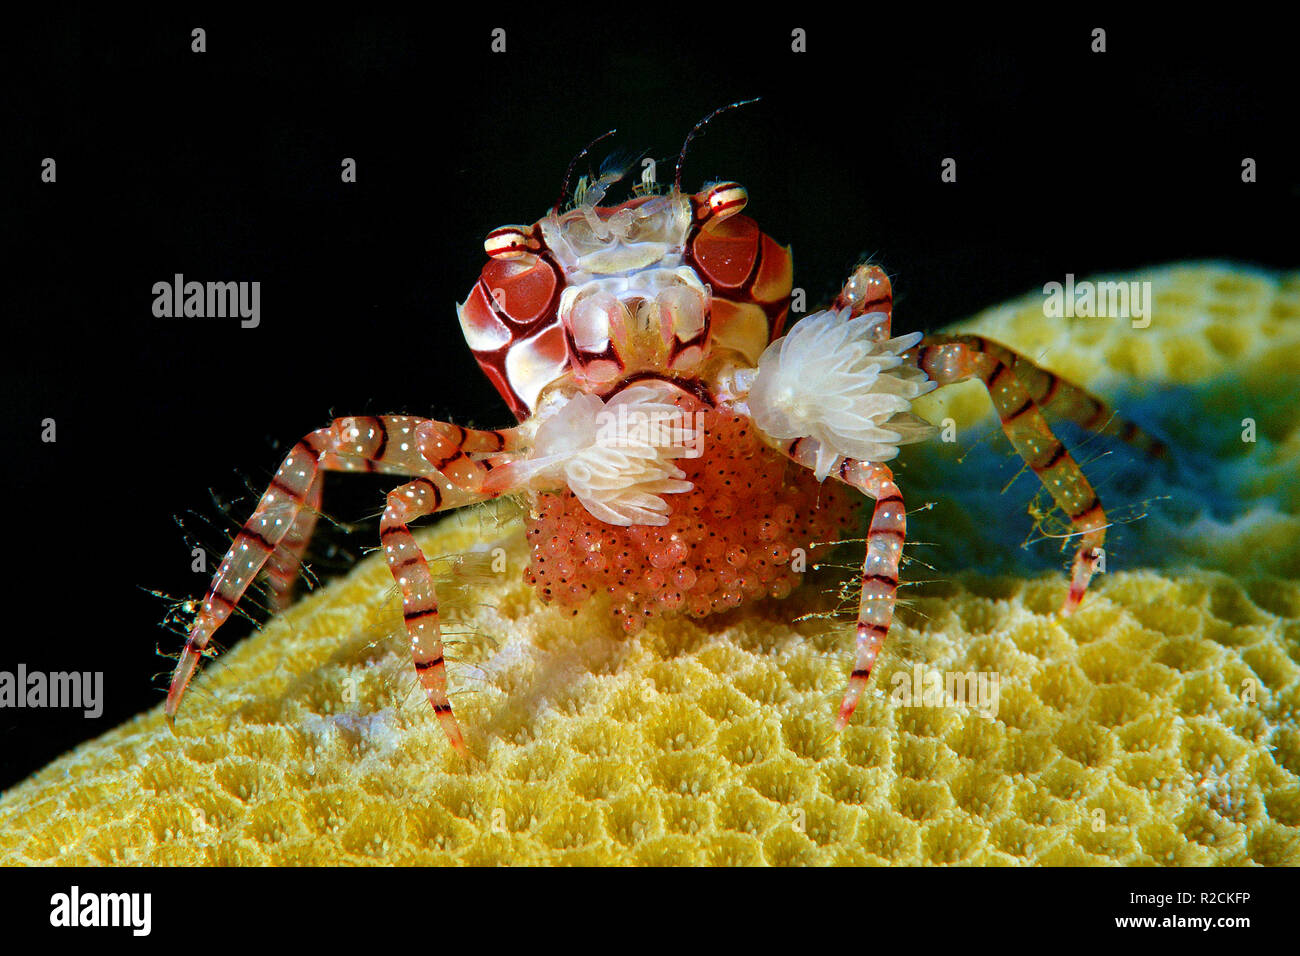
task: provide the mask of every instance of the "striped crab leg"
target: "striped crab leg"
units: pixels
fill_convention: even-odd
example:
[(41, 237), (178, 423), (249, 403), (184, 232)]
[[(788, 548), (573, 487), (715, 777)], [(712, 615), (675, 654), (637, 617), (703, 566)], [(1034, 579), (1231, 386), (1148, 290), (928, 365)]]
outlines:
[[(906, 532), (906, 514), (901, 493), (888, 466), (841, 457), (831, 475), (875, 500), (860, 581), (861, 589), (856, 630), (855, 660), (848, 684), (837, 713), (836, 730), (843, 730), (847, 725), (860, 700), (892, 624), (897, 593), (899, 569)], [(879, 342), (891, 338), (892, 290), (890, 281), (880, 266), (865, 263), (857, 267), (832, 304), (832, 311), (849, 310), (849, 319), (873, 313), (881, 315), (881, 320), (872, 328), (871, 337)], [(814, 438), (801, 438), (776, 443), (776, 447), (798, 464), (816, 472), (819, 444)]]
[[(413, 664), (426, 695), (453, 749), (465, 759), (470, 755), (447, 693), (445, 649), (441, 637), (440, 612), (434, 580), (422, 550), (408, 528), (415, 519), (455, 506), (435, 480), (423, 475), (389, 492), (381, 521), (381, 539), (387, 564), (402, 593), (404, 625), (408, 635)], [(481, 500), (498, 497), (513, 487), (507, 457), (471, 458), (472, 453), (499, 453), (506, 447), (507, 433), (498, 431), (476, 432), (439, 422), (424, 421), (414, 431), (420, 456), (453, 483), (455, 489)]]
[[(846, 727), (863, 693), (892, 624), (896, 602), (900, 565), (907, 527), (903, 497), (890, 469), (886, 465), (842, 458), (832, 476), (876, 500), (867, 534), (866, 549), (860, 580), (861, 590), (856, 628), (855, 659), (848, 686), (839, 708), (835, 725), (837, 731)], [(816, 467), (817, 441), (810, 439), (797, 439), (785, 444), (783, 451), (794, 461), (810, 469)]]
[[(428, 459), (421, 460), (404, 453), (400, 447), (388, 448), (388, 441), (395, 435), (400, 443), (415, 438), (421, 429), (436, 430), (440, 435), (451, 436), (447, 442), (468, 452), (495, 450), (506, 439), (494, 437), (503, 433), (491, 431), (471, 432), (456, 425), (423, 420), (407, 416), (381, 416), (367, 419), (355, 419), (343, 429), (357, 428), (357, 439), (365, 441), (371, 457), (359, 456), (355, 453), (347, 455), (328, 451), (321, 456), (320, 469), (331, 471), (374, 471), (405, 475), (427, 470)], [(267, 562), (272, 611), (281, 611), (291, 603), (292, 590), (319, 514), (322, 482), (319, 472), (293, 524)], [(450, 479), (454, 481), (467, 469), (460, 467)], [(437, 457), (444, 458), (449, 452), (438, 450)]]
[(441, 637), (439, 606), (434, 582), (425, 557), (408, 526), (411, 521), (444, 508), (444, 494), (434, 479), (421, 477), (400, 486), (389, 493), (381, 522), (380, 536), (388, 566), (401, 591), (403, 619), (416, 672), (427, 697), (453, 749), (466, 758), (469, 753), (447, 693), (447, 679), (444, 647)]
[(871, 313), (884, 313), (884, 319), (875, 329), (871, 337), (879, 342), (891, 338), (892, 314), (892, 285), (886, 274), (879, 266), (869, 263), (865, 263), (857, 267), (833, 302), (831, 310), (838, 311), (848, 308), (850, 312), (850, 319)]
[(268, 559), (267, 565), (270, 605), (273, 612), (278, 613), (289, 606), (304, 554), (309, 543), (320, 512), (323, 479), (318, 474), (311, 484), (303, 500), (301, 509), (282, 540)]
[[(1163, 454), (1164, 447), (1137, 427), (1119, 420), (1104, 402), (998, 344), (973, 336), (930, 336), (907, 354), (908, 360), (941, 386), (977, 377), (987, 386), (1008, 438), (1070, 518), (1080, 539), (1063, 613), (1071, 613), (1081, 600), (1093, 573), (1093, 562), (1105, 539), (1106, 515), (1089, 482), (1045, 422), (1040, 405), (1049, 407), (1053, 413), (1095, 430), (1104, 430), (1154, 454)], [(893, 620), (902, 550), (906, 534), (906, 515), (902, 494), (886, 465), (840, 457), (832, 474), (875, 500), (862, 572), (854, 668), (837, 716), (836, 730), (844, 729), (861, 698)], [(833, 303), (833, 311), (849, 310), (849, 319), (872, 314), (881, 316), (869, 333), (879, 342), (891, 338), (892, 292), (889, 279), (879, 267), (868, 263), (857, 268)], [(815, 471), (819, 445), (812, 439), (796, 439), (779, 446), (794, 461)]]
[(981, 336), (967, 335), (948, 336), (934, 335), (926, 338), (921, 346), (957, 342), (984, 353), (1008, 366), (1024, 386), (1029, 396), (1042, 411), (1053, 417), (1073, 422), (1090, 431), (1113, 436), (1154, 457), (1166, 456), (1168, 449), (1162, 442), (1121, 417), (1105, 402), (1080, 387), (1041, 367), (1009, 348)]
[[(985, 352), (1008, 366), (1025, 387), (1029, 395), (1043, 411), (1054, 417), (1074, 422), (1091, 431), (1116, 437), (1152, 456), (1160, 457), (1168, 453), (1162, 442), (1121, 417), (1105, 402), (1076, 385), (1041, 367), (1011, 349), (979, 336), (935, 336), (927, 337), (923, 345), (954, 341), (964, 342), (976, 350)], [(832, 304), (834, 310), (851, 309), (850, 319), (872, 312), (883, 312), (886, 319), (873, 331), (873, 339), (884, 340), (891, 337), (892, 285), (880, 266), (866, 263), (857, 267)]]
[[(170, 685), (164, 710), (169, 723), (173, 723), (186, 689), (208, 644), (271, 557), (286, 545), (273, 566), (273, 591), (296, 573), (313, 519), (305, 516), (318, 505), (321, 470), (353, 471), (426, 476), (439, 474), (436, 465), (442, 462), (448, 469), (441, 508), (457, 507), (480, 496), (465, 486), (507, 459), (518, 439), (514, 431), (477, 431), (408, 416), (341, 417), (297, 442), (286, 457), (250, 517), (232, 543), (212, 581), (191, 628)], [(469, 453), (486, 452), (490, 460), (471, 464)], [(509, 469), (498, 469), (504, 479)], [(426, 457), (426, 448), (437, 460)]]
[(1070, 585), (1062, 610), (1065, 615), (1074, 611), (1082, 599), (1092, 576), (1095, 559), (1105, 541), (1106, 515), (1096, 494), (1078, 464), (1052, 432), (1028, 387), (1002, 355), (1010, 350), (975, 336), (928, 336), (907, 356), (941, 386), (976, 378), (985, 385), (997, 411), (1005, 434), (1070, 520), (1080, 542), (1073, 562)]

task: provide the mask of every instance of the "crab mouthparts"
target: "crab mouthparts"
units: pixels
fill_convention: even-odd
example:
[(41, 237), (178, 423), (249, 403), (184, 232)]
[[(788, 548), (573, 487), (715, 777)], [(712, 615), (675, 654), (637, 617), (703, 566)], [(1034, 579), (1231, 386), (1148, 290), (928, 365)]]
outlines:
[(570, 335), (574, 363), (592, 380), (608, 381), (622, 371), (671, 368), (686, 344), (699, 344), (701, 353), (708, 327), (708, 303), (705, 297), (686, 287), (669, 286), (651, 296), (642, 294), (619, 297), (606, 290), (595, 290), (577, 297), (561, 310), (562, 320)]

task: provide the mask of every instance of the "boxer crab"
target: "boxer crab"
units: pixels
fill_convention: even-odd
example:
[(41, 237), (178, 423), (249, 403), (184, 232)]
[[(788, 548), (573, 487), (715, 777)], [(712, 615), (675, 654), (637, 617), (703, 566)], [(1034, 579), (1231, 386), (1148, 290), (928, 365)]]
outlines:
[(384, 555), (401, 592), (403, 618), (416, 673), (454, 750), (468, 752), (447, 692), (446, 665), (434, 579), (408, 525), (425, 515), (510, 494), (527, 496), (532, 560), (524, 575), (545, 600), (572, 607), (602, 593), (628, 632), (664, 611), (703, 616), (766, 596), (783, 597), (800, 581), (794, 550), (838, 535), (855, 525), (856, 490), (874, 501), (866, 538), (853, 669), (835, 721), (838, 730), (848, 723), (892, 624), (906, 524), (903, 496), (886, 462), (935, 430), (910, 411), (911, 401), (939, 386), (974, 378), (986, 385), (1007, 436), (1071, 521), (1078, 543), (1063, 612), (1070, 613), (1084, 596), (1106, 528), (1106, 515), (1086, 476), (1046, 424), (1044, 411), (1147, 442), (1133, 426), (1118, 422), (1102, 402), (996, 343), (974, 336), (891, 334), (891, 284), (882, 269), (869, 263), (857, 267), (829, 309), (809, 315), (785, 331), (792, 284), (792, 256), (742, 213), (748, 193), (734, 182), (711, 184), (692, 196), (680, 190), (681, 158), (673, 188), (612, 206), (599, 205), (618, 172), (580, 185), (576, 203), (559, 202), (534, 225), (496, 228), (484, 242), (489, 259), (458, 315), (471, 351), (519, 420), (517, 427), (486, 431), (410, 416), (342, 417), (296, 442), (225, 556), (193, 621), (167, 696), (165, 714), (172, 721), (201, 655), (258, 574), (266, 571), (273, 608), (285, 607), (319, 511), (323, 471), (381, 472), (410, 479), (389, 493), (380, 526)]

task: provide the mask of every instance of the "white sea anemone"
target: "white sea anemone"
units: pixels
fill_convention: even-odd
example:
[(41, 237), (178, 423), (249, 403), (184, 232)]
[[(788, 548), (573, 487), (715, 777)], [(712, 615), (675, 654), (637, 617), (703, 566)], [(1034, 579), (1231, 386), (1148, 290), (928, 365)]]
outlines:
[(694, 431), (681, 423), (687, 420), (679, 408), (662, 400), (662, 395), (651, 387), (636, 385), (623, 390), (606, 402), (592, 394), (579, 394), (563, 399), (544, 411), (528, 459), (512, 464), (520, 483), (541, 491), (567, 486), (594, 517), (614, 525), (666, 525), (670, 508), (661, 495), (689, 492), (694, 486), (672, 462), (672, 458), (693, 456)]
[(902, 354), (923, 339), (919, 332), (877, 342), (872, 335), (887, 316), (878, 312), (851, 319), (849, 310), (816, 312), (795, 324), (788, 334), (772, 343), (762, 354), (748, 402), (756, 426), (775, 439), (812, 438), (818, 443), (815, 477), (825, 479), (841, 456), (869, 462), (884, 462), (897, 456), (900, 445), (929, 438), (937, 430), (910, 411), (912, 400), (938, 387), (919, 368), (903, 364)]

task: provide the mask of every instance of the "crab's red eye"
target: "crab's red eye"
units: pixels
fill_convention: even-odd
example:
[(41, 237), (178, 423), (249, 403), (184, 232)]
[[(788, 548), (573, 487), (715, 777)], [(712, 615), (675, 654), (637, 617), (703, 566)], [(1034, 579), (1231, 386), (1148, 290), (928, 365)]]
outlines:
[(485, 251), (491, 258), (501, 260), (515, 259), (536, 252), (537, 246), (529, 230), (519, 226), (502, 226), (489, 233), (484, 242)]
[(733, 182), (716, 184), (708, 190), (706, 201), (708, 206), (711, 223), (717, 223), (741, 211), (747, 203), (748, 197), (747, 190), (742, 186)]

